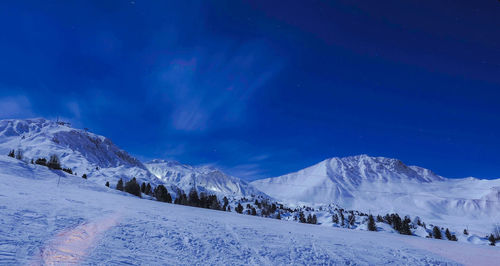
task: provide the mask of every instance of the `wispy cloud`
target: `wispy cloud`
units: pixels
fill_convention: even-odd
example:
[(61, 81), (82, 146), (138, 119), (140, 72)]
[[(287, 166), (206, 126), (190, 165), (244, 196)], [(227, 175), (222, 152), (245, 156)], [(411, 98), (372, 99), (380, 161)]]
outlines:
[(27, 96), (21, 95), (15, 96), (9, 96), (0, 98), (0, 104), (1, 108), (0, 113), (0, 119), (11, 118), (29, 118), (34, 116), (34, 112), (32, 110), (32, 105), (30, 101)]
[(238, 177), (244, 180), (251, 181), (267, 177), (264, 172), (265, 171), (261, 168), (260, 164), (254, 163), (248, 163), (250, 164), (246, 164), (236, 165), (236, 166), (223, 169), (225, 171), (229, 174), (233, 176)]
[(226, 126), (235, 126), (242, 122), (248, 109), (248, 102), (257, 90), (265, 86), (268, 81), (281, 69), (281, 63), (277, 60), (273, 60), (267, 51), (266, 46), (263, 42), (255, 41), (241, 45), (230, 45), (226, 44), (208, 45), (209, 48), (197, 49), (182, 56), (167, 59), (168, 63), (158, 70), (155, 82), (151, 91), (153, 97), (161, 97), (170, 109), (170, 125), (173, 129), (181, 131), (203, 131), (209, 129)]

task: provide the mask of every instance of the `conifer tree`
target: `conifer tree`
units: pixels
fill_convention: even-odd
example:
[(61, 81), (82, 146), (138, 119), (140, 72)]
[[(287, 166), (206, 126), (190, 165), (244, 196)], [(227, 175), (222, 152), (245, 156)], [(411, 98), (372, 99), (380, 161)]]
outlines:
[(448, 240), (452, 240), (452, 236), (448, 228), (446, 228), (445, 233), (445, 235)]
[(197, 193), (196, 188), (193, 187), (190, 192), (188, 198), (188, 204), (195, 207), (200, 207), (200, 200)]
[(155, 188), (154, 195), (158, 201), (163, 202), (172, 203), (172, 198), (168, 191), (164, 186), (160, 184), (159, 186)]
[(313, 224), (317, 224), (317, 216), (314, 214), (313, 214), (311, 223)]
[(301, 223), (305, 223), (307, 222), (305, 216), (303, 212), (301, 211), (299, 214), (299, 222)]
[(377, 231), (377, 229), (375, 221), (373, 216), (371, 215), (369, 215), (368, 220), (368, 224), (367, 226), (369, 231)]
[(109, 181), (106, 181), (106, 182), (105, 186), (109, 187), (110, 186)]
[(82, 177), (83, 179), (87, 179), (87, 175), (85, 174), (83, 174)]
[(47, 160), (44, 158), (38, 158), (35, 162), (35, 164), (46, 166), (47, 166)]
[(145, 194), (150, 195), (152, 194), (152, 189), (150, 184), (149, 182), (146, 186)]
[(436, 239), (442, 239), (442, 235), (440, 230), (439, 227), (435, 226), (434, 225), (433, 232), (433, 237)]
[(402, 223), (401, 219), (398, 214), (391, 214), (391, 219), (394, 230), (401, 232), (402, 230)]
[(242, 207), (241, 203), (238, 203), (237, 207), (235, 209), (236, 212), (241, 214), (243, 211), (243, 205)]
[(73, 174), (72, 169), (68, 168), (64, 168), (62, 169), (65, 173), (66, 172), (69, 174)]
[[(220, 210), (221, 208), (221, 207), (216, 195), (209, 195), (207, 199), (206, 208), (209, 208), (215, 210)], [(255, 210), (254, 208), (253, 210)]]
[(51, 169), (60, 170), (61, 170), (60, 160), (59, 159), (57, 155), (53, 154), (52, 156), (51, 154), (49, 161), (47, 163), (47, 167)]
[(125, 183), (124, 191), (130, 194), (134, 195), (138, 197), (141, 197), (140, 185), (137, 182), (135, 176), (133, 179)]
[(117, 190), (123, 191), (124, 187), (123, 189), (123, 181), (124, 180), (120, 179), (117, 184), (116, 187)]
[(401, 227), (400, 234), (408, 235), (412, 235), (411, 229), (410, 226), (411, 221), (409, 217), (405, 217), (405, 218), (402, 222)]
[(9, 157), (15, 158), (15, 150), (10, 150), (8, 154)]
[(495, 246), (496, 242), (496, 240), (493, 234), (490, 234), (490, 235), (488, 239), (490, 241), (490, 245), (493, 246)]
[(279, 211), (276, 217), (276, 219), (281, 220), (281, 215)]
[(340, 218), (341, 226), (345, 226), (345, 221), (344, 223), (345, 218), (342, 210), (340, 210)]
[(141, 187), (141, 192), (145, 194), (146, 192), (146, 186), (145, 182), (142, 182)]
[(257, 215), (256, 210), (256, 209), (252, 207), (251, 210), (251, 215), (256, 216)]

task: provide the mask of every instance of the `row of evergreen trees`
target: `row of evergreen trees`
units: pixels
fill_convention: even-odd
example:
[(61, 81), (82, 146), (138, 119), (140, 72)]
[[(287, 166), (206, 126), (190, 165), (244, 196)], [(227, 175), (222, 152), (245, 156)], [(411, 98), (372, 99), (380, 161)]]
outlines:
[[(343, 227), (346, 226), (348, 227), (354, 225), (355, 221), (355, 214), (362, 216), (368, 216), (367, 221), (367, 229), (370, 231), (377, 231), (377, 230), (376, 221), (383, 223), (389, 224), (393, 229), (401, 234), (406, 235), (412, 235), (411, 229), (417, 227), (413, 225), (409, 216), (406, 216), (402, 219), (398, 214), (394, 213), (383, 216), (378, 215), (375, 222), (375, 219), (373, 215), (369, 215), (353, 211), (348, 211), (348, 216), (346, 220), (345, 215), (345, 211), (342, 209), (334, 209), (337, 211), (332, 216), (332, 222), (339, 225)], [(441, 230), (445, 230), (445, 236), (448, 240), (453, 241), (457, 241), (457, 236), (451, 233), (448, 228), (445, 229), (434, 226), (432, 232), (428, 234), (430, 238), (443, 239), (442, 232)], [(417, 225), (426, 228), (425, 222), (424, 224), (417, 217)], [(468, 234), (467, 230), (464, 230), (464, 234), (466, 233)]]
[(225, 196), (223, 200), (225, 205), (221, 205), (216, 195), (209, 195), (203, 192), (198, 194), (197, 190), (194, 188), (192, 188), (187, 196), (183, 191), (179, 190), (177, 191), (177, 195), (175, 201), (174, 199), (174, 204), (177, 204), (189, 206), (217, 210), (221, 210), (227, 211), (226, 207), (228, 206), (228, 201)]
[[(31, 164), (35, 164), (45, 166), (49, 168), (50, 169), (57, 170), (61, 170), (69, 174), (74, 174), (76, 175), (71, 168), (62, 168), (60, 160), (57, 155), (53, 154), (54, 155), (50, 155), (49, 160), (45, 158), (31, 159)], [(19, 150), (10, 150), (8, 154), (9, 157), (15, 158), (19, 160), (23, 160), (24, 158), (23, 153), (21, 149), (17, 149)], [(83, 173), (82, 178), (87, 179), (87, 175)]]
[[(128, 181), (126, 182), (124, 186), (124, 184), (122, 179), (121, 179), (117, 182), (116, 189), (122, 191), (123, 191), (136, 196), (138, 197), (142, 197), (141, 192), (141, 187), (138, 183), (135, 177)], [(106, 184), (109, 185), (109, 183)]]
[(341, 226), (341, 227), (345, 227), (345, 226), (349, 227), (353, 227), (355, 225), (356, 219), (356, 214), (361, 215), (359, 214), (361, 213), (352, 211), (347, 211), (347, 215), (348, 213), (347, 220), (344, 213), (344, 209), (337, 209), (336, 207), (335, 211), (337, 212), (332, 215), (332, 222)]
[[(224, 198), (222, 207), (216, 195), (208, 195), (205, 193), (198, 193), (194, 187), (187, 196), (183, 191), (179, 190), (173, 203), (183, 205), (195, 207), (226, 211), (230, 208), (228, 200), (225, 196)], [(159, 185), (153, 189), (150, 183), (142, 183), (140, 186), (135, 177), (124, 184), (123, 179), (119, 180), (116, 186), (117, 190), (123, 191), (138, 197), (142, 197), (141, 193), (148, 195), (153, 196), (160, 202), (172, 203), (172, 198), (166, 187), (163, 185)], [(105, 185), (109, 187), (109, 181)]]
[(298, 218), (296, 217), (300, 223), (317, 224), (317, 218), (315, 214), (308, 214), (307, 219), (305, 216), (303, 211), (300, 211), (298, 215)]

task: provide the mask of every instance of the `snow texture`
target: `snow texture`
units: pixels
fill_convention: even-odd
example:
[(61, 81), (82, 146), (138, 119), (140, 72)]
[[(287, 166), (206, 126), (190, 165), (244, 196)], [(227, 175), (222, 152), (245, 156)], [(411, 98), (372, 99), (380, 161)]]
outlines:
[(429, 170), (415, 166), (407, 166), (399, 160), (381, 157), (372, 157), (365, 155), (328, 159), (302, 170), (275, 178), (271, 178), (254, 181), (251, 184), (268, 195), (289, 204), (325, 205), (333, 202), (345, 208), (381, 215), (393, 212), (403, 215), (420, 216), (426, 221), (442, 225), (447, 225), (459, 232), (467, 227), (475, 233), (489, 234), (494, 224), (500, 220), (500, 179), (492, 180), (482, 180), (474, 178), (450, 179), (439, 176)]
[(113, 265), (130, 264), (139, 265), (286, 265), (311, 264), (333, 265), (377, 265), (384, 264), (407, 265), (493, 265), (500, 260), (499, 247), (479, 246), (441, 240), (425, 239), (388, 233), (359, 231), (304, 224), (176, 205), (138, 198), (59, 171), (50, 170), (45, 167), (25, 163), (0, 154), (0, 264), (72, 264)]

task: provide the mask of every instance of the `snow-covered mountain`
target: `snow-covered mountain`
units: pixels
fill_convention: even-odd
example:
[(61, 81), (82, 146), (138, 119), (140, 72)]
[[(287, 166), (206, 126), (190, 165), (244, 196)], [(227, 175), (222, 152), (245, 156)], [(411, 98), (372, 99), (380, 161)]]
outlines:
[(467, 217), (476, 224), (479, 217), (490, 222), (500, 219), (500, 179), (494, 180), (482, 180), (474, 178), (450, 179), (437, 175), (430, 170), (415, 166), (408, 166), (396, 159), (360, 155), (351, 157), (327, 159), (317, 164), (297, 172), (273, 178), (258, 180), (251, 183), (257, 188), (270, 196), (288, 203), (298, 204), (302, 203), (313, 204), (322, 204), (335, 203), (346, 208), (376, 213), (397, 212), (403, 214), (417, 215), (432, 220), (440, 220), (453, 221), (457, 217), (462, 217), (459, 222), (467, 225)]
[(40, 158), (46, 158), (55, 153), (60, 159), (63, 167), (70, 168), (80, 176), (85, 173), (91, 181), (103, 184), (108, 181), (113, 185), (121, 178), (128, 181), (134, 177), (140, 182), (148, 182), (154, 185), (165, 183), (174, 196), (178, 187), (188, 193), (195, 183), (198, 190), (228, 196), (265, 195), (248, 183), (235, 177), (230, 176), (215, 168), (208, 166), (195, 167), (172, 161), (154, 160), (145, 164), (118, 147), (108, 138), (84, 130), (72, 128), (68, 124), (48, 120), (41, 118), (23, 120), (13, 119), (0, 121), (0, 153), (5, 155), (11, 150), (22, 150), (25, 161)]
[(183, 164), (175, 161), (170, 161), (157, 159), (149, 162), (145, 163), (147, 169), (166, 184), (172, 184), (177, 186), (182, 189), (187, 193), (195, 185), (198, 191), (204, 191), (220, 195), (233, 196), (265, 195), (248, 183), (238, 178), (226, 174), (220, 170), (211, 166), (201, 166), (197, 167)]
[(108, 138), (82, 130), (72, 128), (67, 124), (39, 118), (22, 120), (13, 119), (0, 121), (0, 154), (7, 154), (11, 149), (22, 150), (25, 161), (40, 158), (47, 158), (53, 154), (57, 155), (60, 159), (63, 167), (70, 168), (79, 175), (87, 174), (89, 180), (103, 184), (108, 181), (113, 184), (120, 178), (127, 180), (135, 177), (139, 180), (157, 184), (158, 180), (146, 168), (140, 161), (115, 145)]
[[(330, 225), (321, 226), (238, 214), (234, 212), (216, 211), (142, 199), (120, 191), (90, 182), (81, 178), (0, 155), (0, 265), (164, 265), (188, 264), (193, 265), (350, 265), (495, 265), (500, 259), (499, 247), (488, 246), (485, 240), (473, 246), (470, 240), (456, 242), (399, 235), (385, 230), (379, 232), (339, 229)], [(479, 239), (476, 235), (469, 239)]]

